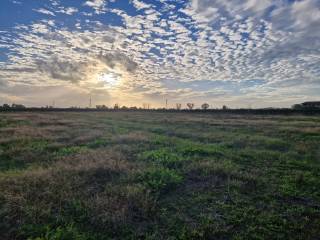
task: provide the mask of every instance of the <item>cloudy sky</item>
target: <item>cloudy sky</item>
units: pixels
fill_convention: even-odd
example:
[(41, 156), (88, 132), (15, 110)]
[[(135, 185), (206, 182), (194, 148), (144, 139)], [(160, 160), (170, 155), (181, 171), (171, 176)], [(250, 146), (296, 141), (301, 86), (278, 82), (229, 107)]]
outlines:
[(197, 106), (206, 101), (213, 107), (220, 107), (225, 104), (232, 107), (248, 107), (289, 106), (297, 102), (320, 99), (320, 0), (312, 0), (150, 0), (0, 0), (0, 104), (7, 102), (21, 103), (30, 106), (50, 105), (54, 101), (57, 106), (88, 106), (90, 94), (94, 104), (140, 106), (144, 103), (149, 103), (154, 107), (164, 106), (166, 98), (171, 106), (180, 103), (194, 102)]

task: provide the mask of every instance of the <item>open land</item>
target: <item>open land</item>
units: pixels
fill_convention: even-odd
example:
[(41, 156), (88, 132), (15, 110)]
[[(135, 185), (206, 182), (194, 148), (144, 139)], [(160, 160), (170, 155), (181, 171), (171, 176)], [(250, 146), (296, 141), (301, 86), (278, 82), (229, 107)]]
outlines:
[(320, 229), (320, 116), (291, 115), (217, 114), (210, 113), (120, 112), (100, 112), (0, 113), (0, 239), (20, 239), (39, 240), (78, 239), (82, 240), (97, 239), (319, 239)]

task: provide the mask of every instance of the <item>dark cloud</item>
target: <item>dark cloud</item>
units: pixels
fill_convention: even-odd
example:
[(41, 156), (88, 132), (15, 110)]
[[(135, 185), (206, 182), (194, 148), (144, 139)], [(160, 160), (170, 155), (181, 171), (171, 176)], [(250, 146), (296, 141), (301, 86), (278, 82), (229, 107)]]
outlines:
[(77, 82), (83, 79), (84, 75), (84, 71), (87, 65), (87, 64), (83, 63), (67, 61), (65, 60), (61, 60), (57, 58), (54, 58), (48, 61), (38, 61), (37, 64), (38, 68), (40, 72), (48, 74), (51, 78), (56, 79), (74, 82)]
[(118, 64), (125, 68), (128, 72), (133, 72), (137, 69), (138, 65), (137, 63), (123, 53), (109, 53), (103, 54), (101, 53), (98, 58), (101, 61), (111, 68), (113, 68)]
[(104, 36), (103, 39), (103, 41), (110, 43), (114, 43), (115, 42), (115, 38), (111, 36)]

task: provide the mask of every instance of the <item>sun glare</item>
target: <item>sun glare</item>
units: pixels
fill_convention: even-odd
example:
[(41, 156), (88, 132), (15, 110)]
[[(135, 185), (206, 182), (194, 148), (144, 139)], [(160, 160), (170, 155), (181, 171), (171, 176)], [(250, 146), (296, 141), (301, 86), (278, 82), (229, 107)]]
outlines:
[(117, 75), (113, 73), (103, 73), (99, 75), (99, 81), (100, 81), (104, 82), (106, 86), (112, 87), (117, 85), (119, 83), (119, 79)]

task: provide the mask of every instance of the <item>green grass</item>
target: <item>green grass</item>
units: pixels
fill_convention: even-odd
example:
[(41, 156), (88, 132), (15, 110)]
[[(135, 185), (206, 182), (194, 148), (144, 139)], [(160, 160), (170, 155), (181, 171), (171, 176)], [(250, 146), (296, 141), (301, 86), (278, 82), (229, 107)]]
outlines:
[(183, 181), (183, 177), (175, 171), (167, 168), (156, 167), (158, 168), (156, 168), (144, 171), (141, 175), (140, 173), (137, 178), (139, 182), (144, 185), (152, 191), (150, 192), (154, 192), (159, 194), (163, 194), (168, 191), (172, 189)]
[(152, 162), (156, 164), (161, 165), (168, 168), (177, 168), (181, 167), (184, 162), (186, 162), (187, 158), (177, 153), (172, 149), (166, 148), (162, 148), (158, 150), (154, 150), (143, 152), (140, 156), (140, 157), (143, 161), (147, 161)]
[(66, 156), (78, 153), (80, 153), (86, 150), (88, 148), (85, 146), (73, 146), (69, 147), (65, 147), (58, 149), (55, 153), (56, 156), (59, 157)]
[(97, 113), (53, 113), (16, 113), (0, 114), (0, 239), (53, 240), (153, 239), (319, 239), (320, 233), (320, 116), (285, 116), (233, 115), (198, 113), (117, 112)]

